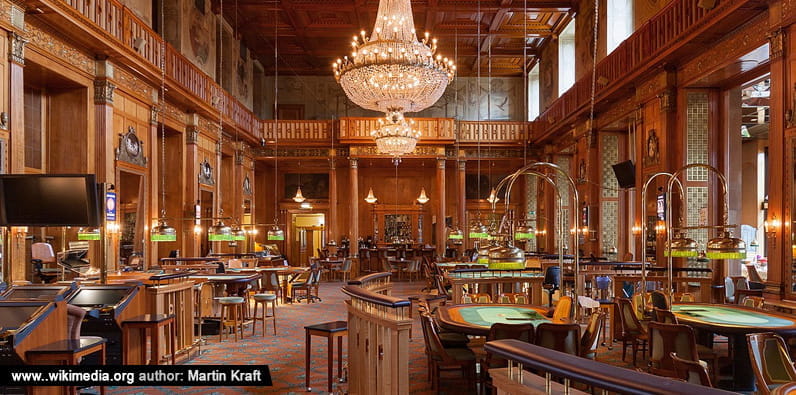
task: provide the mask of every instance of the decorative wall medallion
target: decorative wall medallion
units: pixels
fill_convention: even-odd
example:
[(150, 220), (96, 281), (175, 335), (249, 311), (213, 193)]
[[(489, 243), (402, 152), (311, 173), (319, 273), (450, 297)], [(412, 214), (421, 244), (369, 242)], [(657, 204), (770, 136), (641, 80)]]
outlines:
[(214, 185), (213, 169), (211, 165), (206, 158), (200, 163), (199, 169), (199, 173), (198, 178), (199, 183), (207, 185)]
[(251, 181), (248, 175), (246, 175), (243, 181), (243, 194), (246, 195), (252, 195)]
[(122, 161), (145, 167), (147, 164), (147, 160), (144, 156), (143, 142), (137, 137), (135, 130), (131, 125), (126, 134), (120, 134), (119, 143), (115, 151), (115, 159), (118, 161)]
[(644, 158), (644, 163), (647, 165), (653, 165), (658, 164), (659, 160), (659, 140), (657, 135), (655, 129), (651, 129), (648, 134)]

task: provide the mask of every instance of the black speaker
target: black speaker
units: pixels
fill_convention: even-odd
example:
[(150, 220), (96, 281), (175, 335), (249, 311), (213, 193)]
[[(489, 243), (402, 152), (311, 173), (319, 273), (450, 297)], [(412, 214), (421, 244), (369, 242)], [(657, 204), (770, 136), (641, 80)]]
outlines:
[(620, 188), (631, 188), (635, 187), (635, 167), (631, 159), (626, 161), (622, 162), (612, 165), (613, 170)]

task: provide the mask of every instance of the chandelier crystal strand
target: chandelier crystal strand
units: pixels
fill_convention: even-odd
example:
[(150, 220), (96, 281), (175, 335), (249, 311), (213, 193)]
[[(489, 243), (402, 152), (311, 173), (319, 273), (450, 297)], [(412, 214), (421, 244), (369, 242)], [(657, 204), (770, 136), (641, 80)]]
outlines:
[[(274, 182), (276, 182), (278, 175), (278, 124), (278, 11), (275, 7), (274, 26), (274, 105), (273, 109), (274, 123), (273, 129), (275, 146), (274, 159)], [(272, 227), (267, 233), (267, 240), (280, 241), (284, 240), (284, 231), (279, 227), (278, 212), (278, 188), (274, 188), (274, 219)]]

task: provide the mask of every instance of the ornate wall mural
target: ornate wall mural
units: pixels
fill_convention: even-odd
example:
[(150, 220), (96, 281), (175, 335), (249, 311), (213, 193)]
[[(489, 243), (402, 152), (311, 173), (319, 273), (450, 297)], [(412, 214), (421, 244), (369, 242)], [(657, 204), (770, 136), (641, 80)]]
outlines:
[(216, 73), (215, 48), (217, 30), (216, 21), (210, 9), (210, 2), (203, 0), (184, 0), (183, 5), (183, 14), (188, 16), (184, 21), (183, 48), (183, 54), (206, 73), (214, 77)]

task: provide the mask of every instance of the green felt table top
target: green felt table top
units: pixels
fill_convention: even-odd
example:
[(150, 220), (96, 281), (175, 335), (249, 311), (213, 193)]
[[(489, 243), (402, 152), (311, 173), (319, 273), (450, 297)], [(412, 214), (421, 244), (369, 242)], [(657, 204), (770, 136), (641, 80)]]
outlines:
[(536, 325), (543, 322), (550, 321), (533, 308), (525, 307), (497, 306), (493, 307), (489, 306), (476, 306), (474, 307), (461, 307), (456, 310), (462, 321), (472, 324), (488, 327), (495, 323), (521, 324), (530, 323)]
[(481, 272), (472, 272), (452, 273), (448, 273), (448, 276), (455, 279), (480, 278), (486, 279), (489, 278), (540, 278), (544, 276), (541, 273), (535, 272), (503, 271), (485, 271)]
[(678, 317), (687, 321), (696, 320), (720, 326), (767, 327), (765, 328), (788, 327), (796, 326), (796, 321), (785, 316), (778, 315), (762, 311), (756, 311), (728, 305), (692, 304), (676, 304), (672, 306), (672, 310)]

